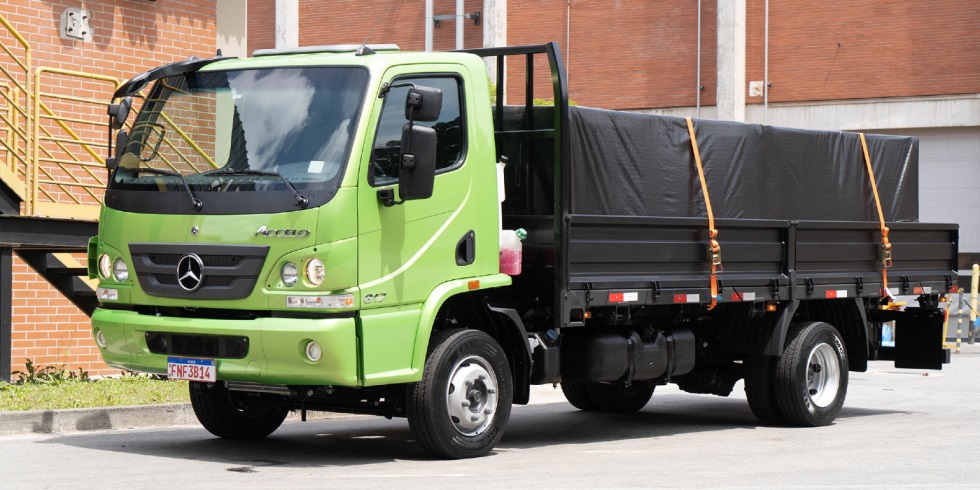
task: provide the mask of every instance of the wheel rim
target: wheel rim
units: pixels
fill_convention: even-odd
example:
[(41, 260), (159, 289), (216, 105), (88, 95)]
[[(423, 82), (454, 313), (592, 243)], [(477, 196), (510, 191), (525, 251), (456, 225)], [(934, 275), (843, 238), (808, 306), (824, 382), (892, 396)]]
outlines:
[(487, 361), (477, 356), (469, 356), (456, 363), (452, 370), (447, 388), (447, 406), (450, 419), (456, 431), (465, 436), (475, 436), (481, 434), (490, 426), (496, 414), (497, 400), (497, 380)]
[(807, 366), (807, 386), (810, 399), (815, 406), (823, 408), (833, 403), (837, 396), (840, 385), (840, 366), (837, 354), (832, 345), (821, 343), (812, 349), (808, 357)]

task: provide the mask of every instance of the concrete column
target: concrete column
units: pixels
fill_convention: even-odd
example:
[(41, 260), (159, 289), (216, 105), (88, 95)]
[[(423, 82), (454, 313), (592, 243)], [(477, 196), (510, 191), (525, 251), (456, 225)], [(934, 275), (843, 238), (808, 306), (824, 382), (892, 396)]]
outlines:
[(217, 47), (224, 56), (230, 56), (244, 58), (248, 56), (247, 49), (247, 1), (235, 0), (217, 0), (216, 26), (217, 34)]
[(718, 119), (745, 122), (746, 73), (746, 0), (717, 0), (717, 107)]
[[(482, 19), (483, 35), (483, 47), (500, 47), (507, 46), (507, 0), (484, 0), (483, 5)], [(487, 59), (486, 63), (491, 80), (496, 80), (496, 59)]]
[(425, 51), (429, 52), (433, 51), (433, 29), (434, 27), (433, 0), (425, 0)]
[(293, 48), (298, 47), (298, 34), (299, 30), (298, 17), (298, 0), (276, 0), (275, 37), (275, 48), (279, 49), (284, 48)]

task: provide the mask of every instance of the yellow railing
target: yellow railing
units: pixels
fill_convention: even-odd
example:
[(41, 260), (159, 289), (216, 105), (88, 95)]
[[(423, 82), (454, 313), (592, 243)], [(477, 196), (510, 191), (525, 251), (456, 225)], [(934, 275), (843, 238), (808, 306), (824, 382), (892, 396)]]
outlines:
[[(24, 202), (22, 214), (33, 216), (97, 219), (106, 184), (105, 158), (109, 149), (107, 108), (112, 94), (120, 85), (121, 81), (113, 77), (48, 67), (33, 68), (30, 44), (0, 13), (0, 24), (17, 44), (8, 46), (0, 34), (0, 160), (0, 179)], [(197, 155), (213, 169), (217, 166), (211, 156), (162, 111), (157, 117), (177, 135), (176, 141), (165, 137), (161, 143), (167, 146), (175, 160), (163, 159), (165, 164), (177, 171), (177, 161), (199, 171), (191, 158), (178, 147), (177, 141), (183, 141), (189, 153)], [(74, 95), (73, 91), (96, 95), (92, 97)]]
[[(25, 215), (97, 219), (105, 186), (104, 155), (106, 151), (106, 108), (112, 93), (121, 83), (116, 78), (54, 68), (33, 67), (31, 46), (0, 13), (0, 23), (8, 34), (0, 39), (0, 82), (0, 154), (0, 178), (24, 203), (22, 211)], [(77, 97), (68, 89), (55, 87), (75, 87), (97, 96), (93, 97)], [(3, 39), (16, 41), (8, 45)]]
[(9, 45), (0, 37), (0, 48), (7, 57), (0, 58), (0, 71), (3, 88), (0, 92), (7, 109), (6, 113), (0, 116), (6, 133), (1, 144), (6, 155), (2, 166), (0, 164), (0, 177), (8, 187), (22, 199), (26, 199), (28, 193), (25, 182), (30, 164), (28, 129), (32, 121), (29, 105), (22, 105), (21, 101), (28, 101), (31, 84), (31, 61), (32, 57), (30, 45), (0, 13), (0, 22), (13, 40), (15, 45)]
[[(34, 71), (33, 113), (37, 115), (32, 129), (33, 159), (28, 184), (30, 191), (27, 214), (42, 216), (62, 216), (96, 219), (106, 184), (104, 155), (108, 148), (108, 141), (94, 138), (106, 138), (107, 124), (106, 112), (111, 94), (121, 84), (117, 78), (74, 71), (42, 67)], [(47, 76), (68, 77), (69, 86), (85, 81), (105, 86), (106, 90), (95, 92), (107, 94), (101, 99), (80, 97), (43, 90)], [(82, 114), (92, 118), (63, 116), (52, 109), (46, 102), (72, 108), (71, 114)]]

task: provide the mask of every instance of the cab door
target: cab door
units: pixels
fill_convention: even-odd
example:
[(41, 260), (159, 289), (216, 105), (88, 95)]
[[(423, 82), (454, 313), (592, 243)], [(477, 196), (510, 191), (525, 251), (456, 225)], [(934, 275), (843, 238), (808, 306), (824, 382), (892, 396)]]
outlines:
[(395, 66), (387, 71), (381, 82), (396, 86), (405, 82), (441, 89), (442, 107), (438, 121), (413, 123), (434, 128), (437, 135), (436, 172), (432, 197), (385, 206), (377, 195), (379, 190), (392, 190), (398, 199), (398, 168), (403, 126), (407, 123), (404, 106), (409, 86), (391, 88), (373, 112), (367, 140), (371, 142), (370, 155), (362, 156), (358, 187), (358, 279), (361, 297), (359, 332), (362, 344), (362, 366), (365, 383), (397, 382), (402, 374), (409, 376), (421, 305), (436, 286), (449, 280), (475, 275), (474, 237), (477, 230), (467, 206), (473, 183), (468, 154), (468, 122), (466, 118), (466, 88), (461, 64)]

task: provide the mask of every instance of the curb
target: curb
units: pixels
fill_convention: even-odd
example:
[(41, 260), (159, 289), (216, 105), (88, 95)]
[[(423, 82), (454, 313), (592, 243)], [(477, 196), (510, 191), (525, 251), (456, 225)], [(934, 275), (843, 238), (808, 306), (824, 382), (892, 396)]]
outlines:
[(174, 403), (172, 404), (95, 408), (52, 410), (40, 410), (0, 412), (0, 435), (32, 433), (63, 433), (81, 431), (154, 427), (197, 424), (197, 420), (189, 403)]
[[(0, 412), (0, 435), (69, 433), (83, 431), (152, 428), (179, 426), (200, 426), (190, 403), (172, 403), (168, 404), (53, 410), (39, 410)], [(308, 412), (307, 421), (342, 418), (357, 416), (353, 414), (325, 412)], [(286, 421), (299, 421), (302, 417), (297, 409), (287, 415)]]

